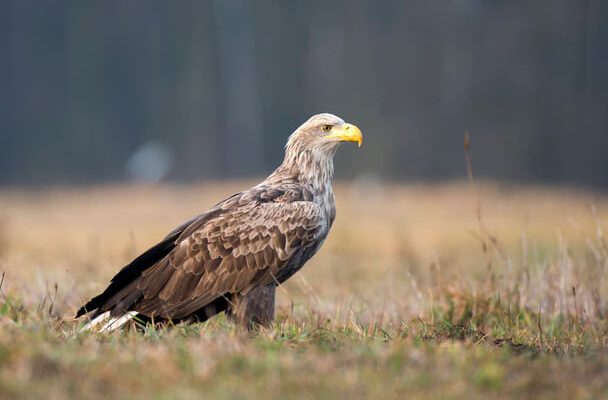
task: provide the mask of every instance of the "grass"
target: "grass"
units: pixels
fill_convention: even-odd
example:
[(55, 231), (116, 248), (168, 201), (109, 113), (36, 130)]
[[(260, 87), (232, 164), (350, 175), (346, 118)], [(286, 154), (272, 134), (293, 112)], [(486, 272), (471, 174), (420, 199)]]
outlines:
[(563, 188), (503, 187), (487, 183), (478, 188), (483, 214), (467, 184), (392, 186), (362, 181), (338, 187), (338, 219), (321, 253), (279, 291), (276, 325), (253, 336), (240, 332), (222, 316), (203, 324), (165, 329), (127, 330), (108, 335), (78, 332), (79, 322), (71, 319), (76, 307), (103, 287), (118, 268), (180, 222), (249, 183), (207, 184), (198, 186), (108, 187), (36, 191), (6, 190), (0, 193), (0, 267), (5, 273), (0, 293), (0, 398), (210, 398), (233, 399), (270, 398), (514, 398), (608, 398), (607, 245), (605, 235), (608, 199), (600, 194)]

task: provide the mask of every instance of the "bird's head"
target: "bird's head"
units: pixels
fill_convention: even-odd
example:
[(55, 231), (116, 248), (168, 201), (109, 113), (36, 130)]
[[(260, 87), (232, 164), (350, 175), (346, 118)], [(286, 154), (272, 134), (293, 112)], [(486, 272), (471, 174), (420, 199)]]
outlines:
[(323, 113), (312, 116), (305, 122), (290, 136), (286, 147), (287, 151), (293, 150), (298, 152), (305, 151), (310, 151), (317, 152), (329, 155), (333, 155), (340, 143), (345, 142), (357, 142), (361, 147), (362, 139), (362, 134), (360, 130), (357, 126), (347, 123), (342, 119), (332, 114), (327, 113)]
[(274, 173), (265, 182), (284, 182), (294, 180), (307, 183), (321, 191), (328, 189), (333, 175), (333, 156), (336, 150), (342, 142), (356, 142), (361, 146), (362, 138), (361, 131), (354, 125), (347, 123), (335, 115), (324, 113), (313, 116), (304, 123), (290, 136), (286, 145), (284, 161)]

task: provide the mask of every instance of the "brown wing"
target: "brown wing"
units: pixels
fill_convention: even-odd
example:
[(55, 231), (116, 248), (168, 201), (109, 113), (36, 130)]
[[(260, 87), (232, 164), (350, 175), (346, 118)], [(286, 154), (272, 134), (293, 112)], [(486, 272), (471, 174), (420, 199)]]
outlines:
[(117, 313), (128, 311), (137, 311), (145, 315), (176, 319), (182, 319), (221, 296), (231, 293), (245, 292), (255, 286), (269, 284), (286, 268), (294, 268), (290, 263), (306, 261), (297, 255), (312, 248), (316, 249), (327, 233), (328, 222), (319, 206), (309, 201), (254, 203), (240, 199), (241, 206), (227, 210), (201, 226), (190, 226), (177, 240), (176, 247), (162, 260), (142, 273), (140, 277), (125, 289), (124, 305), (131, 304), (127, 309), (119, 303), (116, 308)]
[(327, 224), (319, 207), (311, 202), (298, 201), (290, 203), (267, 203), (250, 205), (225, 213), (184, 237), (166, 259), (143, 273), (136, 285), (137, 290), (143, 292), (143, 298), (131, 309), (145, 314), (178, 319), (183, 318), (219, 297), (229, 293), (245, 292), (252, 287), (271, 283), (297, 252), (317, 244), (323, 237)]

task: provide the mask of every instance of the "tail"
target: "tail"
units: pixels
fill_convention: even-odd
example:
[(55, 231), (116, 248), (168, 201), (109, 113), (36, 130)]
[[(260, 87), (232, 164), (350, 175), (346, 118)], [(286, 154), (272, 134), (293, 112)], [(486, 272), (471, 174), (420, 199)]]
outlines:
[[(119, 329), (135, 317), (138, 313), (134, 311), (130, 311), (118, 317), (110, 317), (110, 310), (98, 316), (90, 321), (81, 328), (79, 332), (85, 332), (96, 331), (102, 333), (109, 333)], [(103, 325), (100, 327), (98, 326)]]
[[(94, 297), (78, 310), (75, 317), (78, 318), (88, 313), (92, 313), (92, 320), (84, 327), (95, 326), (105, 319), (98, 318), (105, 314), (108, 320), (108, 315), (106, 311), (112, 311), (119, 314), (128, 310), (137, 300), (141, 292), (136, 290), (133, 286), (134, 282), (140, 277), (142, 273), (166, 257), (176, 246), (175, 242), (179, 235), (195, 220), (191, 220), (176, 229), (160, 242), (146, 251), (120, 270), (112, 279), (108, 287), (100, 294)], [(117, 305), (122, 302), (120, 309), (115, 309)], [(129, 301), (123, 302), (126, 297)]]

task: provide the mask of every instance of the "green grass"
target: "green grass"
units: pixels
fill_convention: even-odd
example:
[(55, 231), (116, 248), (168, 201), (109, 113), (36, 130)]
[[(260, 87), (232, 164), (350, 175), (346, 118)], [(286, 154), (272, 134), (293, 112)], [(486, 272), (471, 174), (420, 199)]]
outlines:
[[(459, 316), (452, 301), (434, 309), (427, 317), (397, 324), (358, 321), (354, 318), (337, 321), (311, 310), (296, 316), (280, 315), (274, 328), (251, 335), (239, 331), (222, 316), (203, 324), (178, 326), (170, 328), (147, 328), (143, 333), (131, 329), (110, 335), (78, 332), (78, 322), (66, 322), (48, 313), (49, 309), (23, 307), (20, 298), (5, 296), (1, 305), (0, 356), (0, 392), (3, 398), (210, 398), (233, 399), (266, 398), (398, 398), (417, 396), (428, 398), (505, 398), (525, 396), (550, 399), (597, 398), (608, 396), (608, 374), (606, 354), (606, 322), (585, 323), (574, 318), (541, 318), (540, 326), (537, 312), (510, 309), (498, 295), (466, 304)], [(486, 312), (475, 314), (472, 310), (486, 306)]]
[[(338, 194), (339, 218), (322, 252), (279, 291), (277, 318), (273, 328), (250, 334), (240, 331), (222, 315), (203, 324), (125, 330), (109, 334), (79, 332), (82, 322), (70, 318), (82, 301), (101, 290), (109, 277), (123, 264), (174, 225), (198, 210), (208, 188), (161, 188), (153, 195), (140, 188), (101, 188), (72, 192), (0, 193), (0, 209), (7, 216), (0, 242), (0, 265), (7, 274), (0, 288), (0, 399), (269, 399), (401, 399), (405, 398), (470, 399), (482, 398), (589, 399), (608, 398), (608, 247), (604, 234), (608, 202), (600, 197), (592, 213), (584, 204), (588, 194), (533, 188), (506, 194), (491, 188), (480, 189), (488, 207), (480, 226), (473, 211), (468, 215), (461, 210), (470, 200), (462, 186), (391, 188), (363, 202), (355, 189), (342, 188)], [(208, 203), (235, 189), (212, 185)], [(180, 215), (170, 215), (175, 197), (184, 200)], [(134, 228), (146, 237), (139, 244), (128, 232)], [(399, 208), (386, 210), (387, 197)], [(143, 192), (149, 200), (135, 207)], [(524, 212), (528, 217), (524, 224), (516, 217)]]

